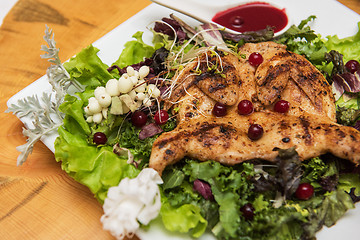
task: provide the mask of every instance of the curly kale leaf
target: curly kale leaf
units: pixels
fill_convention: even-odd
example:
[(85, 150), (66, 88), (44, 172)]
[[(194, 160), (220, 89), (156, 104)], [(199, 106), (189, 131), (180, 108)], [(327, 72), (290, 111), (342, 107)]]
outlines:
[(320, 35), (318, 35), (312, 30), (308, 24), (310, 22), (317, 18), (313, 15), (302, 21), (298, 26), (293, 25), (284, 33), (273, 39), (276, 42), (287, 45), (287, 49), (298, 54), (303, 55), (308, 59), (314, 64), (320, 64), (325, 61), (325, 54), (327, 51), (325, 44)]
[(336, 110), (336, 114), (337, 122), (340, 124), (348, 126), (352, 126), (360, 116), (360, 109), (355, 109), (351, 108), (341, 107), (338, 106)]

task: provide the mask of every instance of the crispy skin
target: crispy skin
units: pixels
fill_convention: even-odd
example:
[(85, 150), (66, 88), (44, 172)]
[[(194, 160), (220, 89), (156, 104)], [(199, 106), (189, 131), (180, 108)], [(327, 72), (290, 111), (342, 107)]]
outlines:
[[(247, 59), (252, 52), (259, 52), (264, 58), (264, 62), (255, 70), (246, 60), (242, 60), (242, 66), (237, 67), (237, 69), (244, 68), (253, 70), (253, 72), (249, 71), (249, 75), (254, 76), (252, 80), (256, 82), (256, 94), (255, 98), (260, 101), (262, 106), (270, 106), (279, 99), (285, 99), (291, 103), (293, 114), (299, 114), (304, 111), (322, 116), (328, 116), (331, 120), (336, 121), (336, 114), (333, 95), (330, 87), (326, 80), (317, 68), (304, 58), (303, 56), (287, 51), (285, 46), (270, 42), (266, 42), (255, 44), (246, 44), (240, 49), (241, 53), (245, 54)], [(241, 77), (244, 73), (240, 71)]]
[[(234, 165), (247, 160), (258, 159), (273, 161), (277, 155), (276, 148), (286, 149), (294, 146), (302, 160), (321, 155), (329, 152), (339, 157), (350, 160), (359, 165), (360, 160), (360, 132), (353, 128), (339, 125), (335, 123), (335, 106), (330, 87), (321, 73), (306, 60), (302, 56), (286, 51), (284, 46), (270, 42), (258, 44), (245, 44), (241, 49), (241, 53), (248, 57), (243, 58), (230, 54), (223, 56), (224, 62), (237, 72), (238, 83), (233, 84), (234, 76), (227, 87), (235, 91), (236, 104), (228, 104), (228, 114), (224, 117), (216, 117), (211, 114), (214, 104), (220, 99), (216, 97), (216, 91), (210, 92), (205, 90), (218, 78), (206, 77), (201, 80), (204, 84), (200, 85), (194, 83), (187, 86), (187, 94), (179, 94), (172, 99), (182, 100), (177, 104), (178, 110), (178, 125), (173, 131), (162, 134), (154, 143), (149, 165), (161, 174), (165, 167), (178, 161), (187, 156), (195, 158), (201, 161), (212, 160), (228, 165)], [(256, 107), (255, 112), (249, 115), (242, 116), (237, 113), (237, 103), (243, 99), (250, 99)], [(254, 123), (260, 124), (264, 130), (263, 137), (256, 141), (250, 140), (247, 135), (248, 127)], [(289, 101), (291, 107), (290, 111), (284, 114), (272, 111), (273, 105), (280, 98)], [(264, 58), (264, 62), (256, 68), (252, 67), (247, 60), (249, 55), (255, 51), (260, 52)], [(182, 72), (181, 76), (185, 78), (187, 72)]]

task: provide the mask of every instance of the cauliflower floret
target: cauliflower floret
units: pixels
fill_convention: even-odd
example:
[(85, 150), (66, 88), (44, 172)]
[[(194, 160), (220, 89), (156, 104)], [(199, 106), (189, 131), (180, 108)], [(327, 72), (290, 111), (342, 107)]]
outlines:
[(120, 182), (118, 186), (109, 188), (107, 197), (104, 202), (103, 209), (105, 214), (100, 218), (104, 229), (110, 231), (112, 235), (118, 239), (122, 239), (125, 237), (131, 237), (140, 226), (139, 222), (142, 224), (147, 225), (150, 221), (158, 216), (161, 205), (160, 192), (157, 184), (162, 184), (163, 182), (161, 178), (157, 172), (150, 168), (146, 168), (141, 171), (137, 177), (133, 179), (125, 178)]

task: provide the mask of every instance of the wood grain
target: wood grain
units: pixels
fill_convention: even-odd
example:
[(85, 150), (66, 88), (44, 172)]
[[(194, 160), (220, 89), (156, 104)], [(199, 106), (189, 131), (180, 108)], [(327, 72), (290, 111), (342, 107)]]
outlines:
[(360, 14), (360, 1), (358, 0), (338, 0), (338, 2), (339, 2), (351, 9), (359, 14)]
[[(39, 0), (19, 0), (4, 20), (0, 30), (0, 120), (1, 124), (0, 141), (0, 238), (4, 240), (25, 239), (65, 239), (69, 240), (94, 239), (113, 239), (108, 232), (103, 231), (99, 220), (102, 214), (102, 209), (87, 188), (75, 182), (62, 171), (60, 164), (55, 162), (53, 154), (41, 143), (37, 143), (32, 154), (24, 165), (20, 167), (15, 166), (18, 154), (16, 147), (26, 142), (21, 133), (23, 125), (14, 115), (3, 113), (7, 109), (6, 101), (13, 95), (43, 75), (50, 63), (40, 59), (42, 40), (46, 24), (53, 29), (56, 35), (57, 46), (61, 48), (60, 55), (61, 59), (65, 60), (72, 56), (86, 46), (98, 39), (118, 25), (148, 5), (151, 1), (143, 0), (104, 0), (100, 1), (92, 0), (55, 0), (51, 1)], [(343, 3), (360, 14), (360, 0), (338, 0)]]

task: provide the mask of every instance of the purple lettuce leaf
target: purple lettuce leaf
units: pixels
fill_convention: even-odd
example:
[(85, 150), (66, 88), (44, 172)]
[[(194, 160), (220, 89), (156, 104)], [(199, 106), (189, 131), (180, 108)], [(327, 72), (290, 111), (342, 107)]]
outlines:
[(201, 195), (207, 200), (214, 200), (214, 196), (213, 196), (210, 184), (202, 180), (198, 179), (196, 179), (193, 184), (193, 190), (197, 192)]

